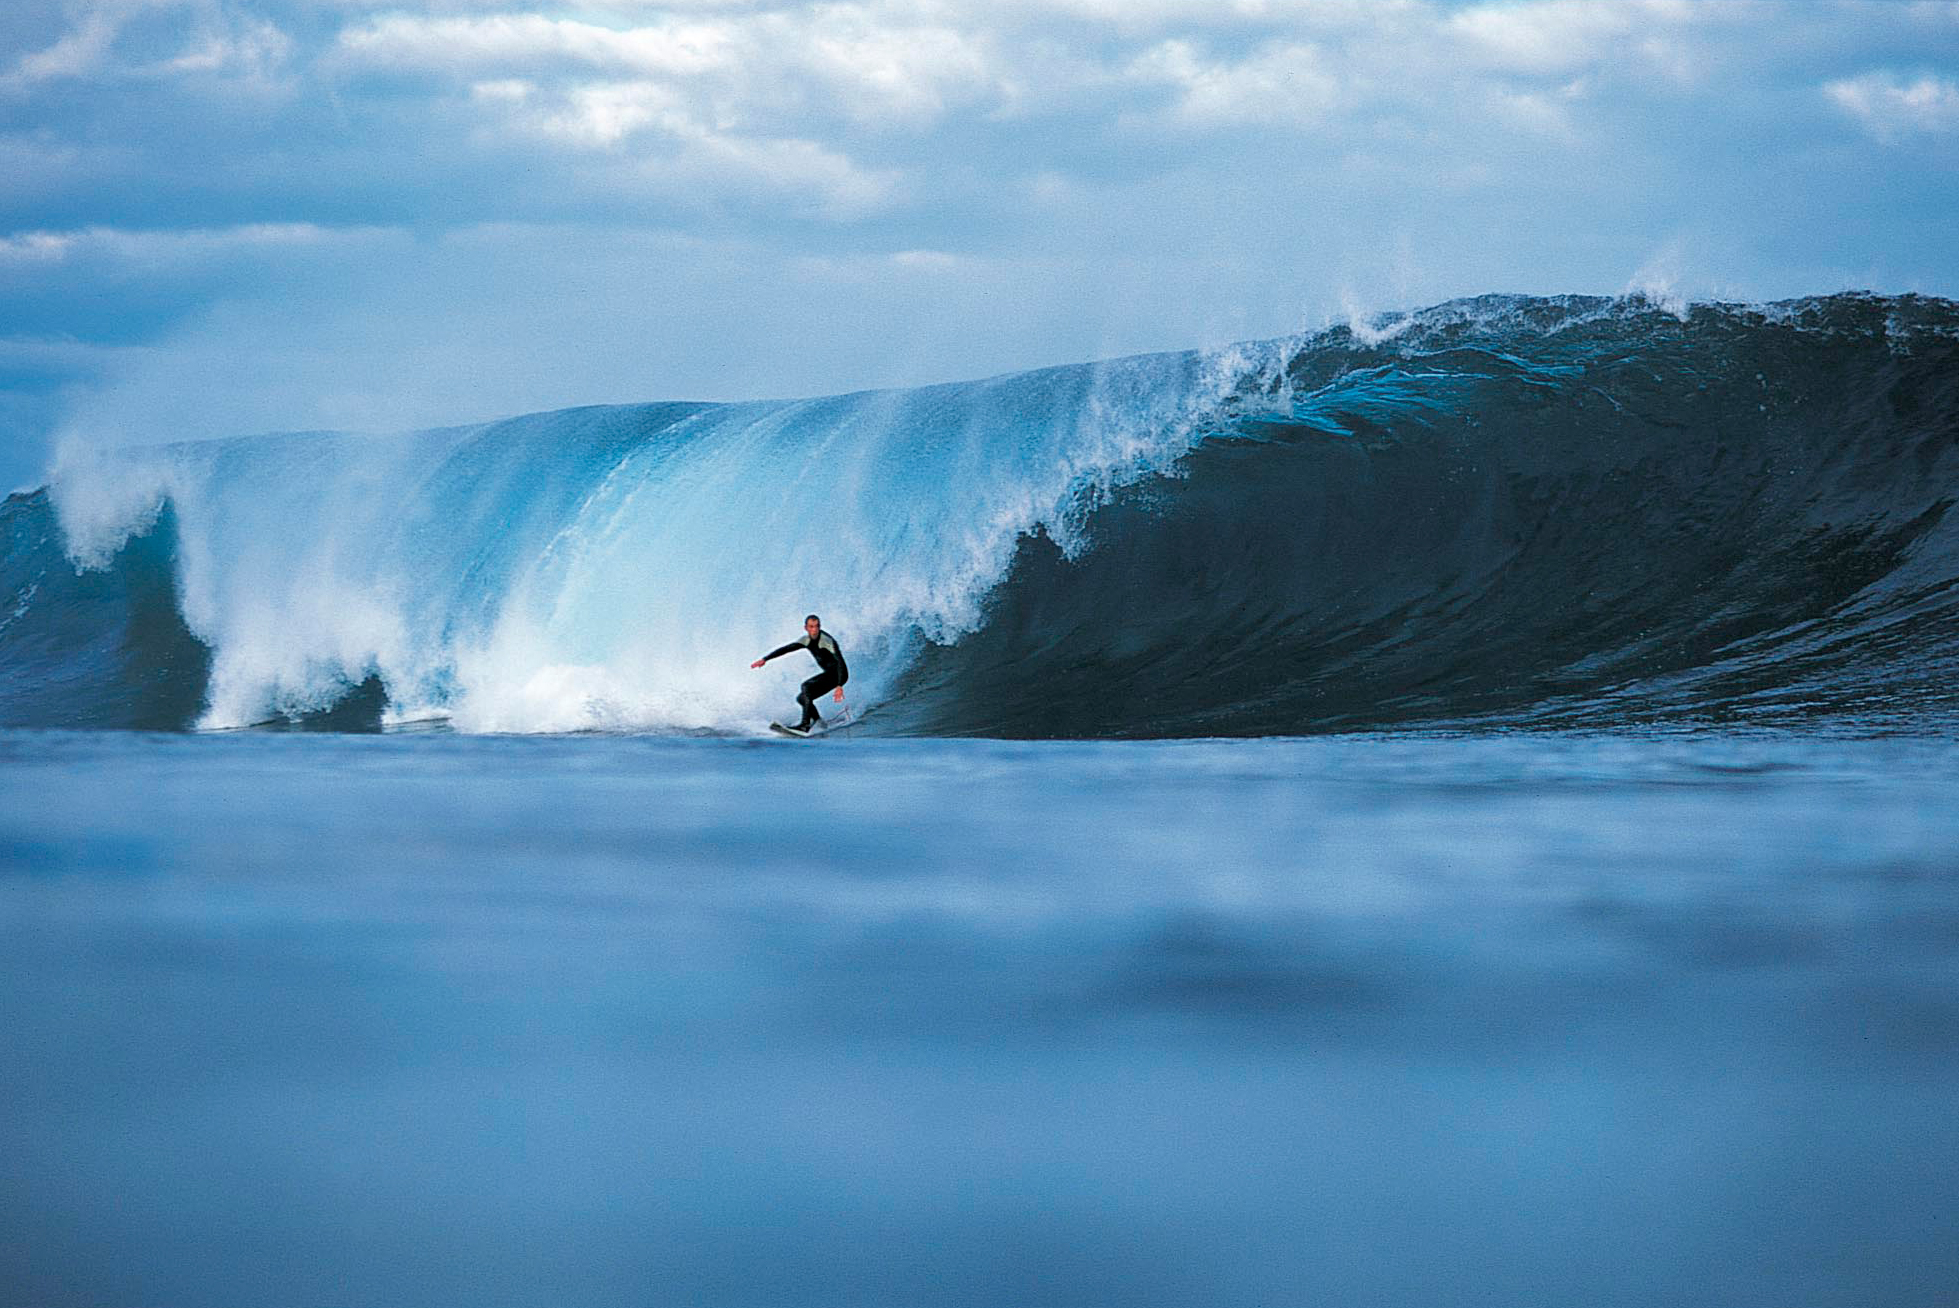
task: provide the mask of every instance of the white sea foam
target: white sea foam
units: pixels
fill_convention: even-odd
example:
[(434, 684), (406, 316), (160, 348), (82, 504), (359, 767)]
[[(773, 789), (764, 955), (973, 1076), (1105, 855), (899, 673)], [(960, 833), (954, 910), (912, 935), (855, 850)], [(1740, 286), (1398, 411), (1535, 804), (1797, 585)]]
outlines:
[(856, 703), (877, 699), (921, 636), (946, 641), (975, 628), (1023, 533), (1044, 529), (1068, 553), (1083, 548), (1086, 512), (1115, 486), (1173, 466), (1223, 401), (1275, 391), (1285, 352), (1276, 346), (1130, 359), (945, 386), (783, 403), (579, 410), (402, 437), (286, 436), (152, 448), (66, 458), (52, 488), (72, 559), (99, 568), (170, 504), (176, 529), (181, 610), (190, 629), (214, 651), (203, 727), (229, 727), (326, 708), (371, 675), (383, 680), (394, 717), (445, 715), (466, 731), (747, 730), (787, 711), (804, 662), (753, 672), (748, 662), (798, 633), (804, 612), (818, 611), (846, 645)]

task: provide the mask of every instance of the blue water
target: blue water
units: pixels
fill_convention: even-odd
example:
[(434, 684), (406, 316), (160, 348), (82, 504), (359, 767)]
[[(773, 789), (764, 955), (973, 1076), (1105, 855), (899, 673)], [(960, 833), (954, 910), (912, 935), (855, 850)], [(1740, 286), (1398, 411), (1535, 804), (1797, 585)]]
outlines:
[(1238, 741), (1046, 742), (838, 737), (815, 743), (619, 736), (0, 733), (0, 1302), (9, 1305), (1102, 1305), (1952, 1305), (1959, 1270), (1959, 754), (1948, 736), (1864, 737), (1845, 726), (1817, 730), (1347, 735)]
[[(1492, 295), (1269, 343), (1080, 365), (905, 391), (758, 404), (621, 404), (417, 433), (244, 436), (66, 456), (47, 487), (0, 501), (0, 1308), (1222, 1305), (1954, 1308), (1959, 1277), (1959, 302), (1846, 293), (1761, 306)], [(808, 660), (749, 668), (817, 611), (848, 654), (853, 728), (813, 742), (771, 738)]]
[(0, 728), (234, 729), (277, 723), (368, 729), (441, 719), (460, 732), (753, 732), (789, 710), (791, 692), (747, 665), (818, 613), (848, 653), (853, 695), (879, 734), (1053, 738), (1264, 737), (1441, 725), (1604, 727), (1671, 722), (1806, 726), (1843, 717), (1950, 732), (1959, 707), (1959, 302), (1848, 294), (1768, 305), (1661, 306), (1642, 299), (1477, 297), (1362, 326), (1209, 352), (1146, 356), (910, 390), (758, 404), (653, 403), (567, 410), (462, 428), (384, 435), (294, 433), (70, 455), (45, 489), (0, 501)]

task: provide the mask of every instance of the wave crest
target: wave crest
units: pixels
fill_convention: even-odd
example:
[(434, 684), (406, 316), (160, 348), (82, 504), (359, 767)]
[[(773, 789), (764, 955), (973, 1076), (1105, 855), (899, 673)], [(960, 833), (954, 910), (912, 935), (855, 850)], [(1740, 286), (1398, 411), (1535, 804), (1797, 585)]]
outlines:
[(1646, 299), (1484, 297), (1224, 352), (1152, 356), (914, 390), (751, 405), (662, 404), (583, 409), (389, 438), (317, 432), (127, 451), (64, 464), (49, 494), (9, 499), (0, 610), (0, 724), (205, 726), (446, 718), (464, 730), (748, 730), (781, 709), (785, 686), (745, 667), (814, 608), (846, 639), (856, 693), (884, 730), (1022, 735), (1278, 734), (1400, 725), (1949, 714), (1959, 647), (1959, 544), (1949, 512), (1959, 480), (1959, 308), (1944, 300), (1847, 295), (1761, 306), (1665, 306)]

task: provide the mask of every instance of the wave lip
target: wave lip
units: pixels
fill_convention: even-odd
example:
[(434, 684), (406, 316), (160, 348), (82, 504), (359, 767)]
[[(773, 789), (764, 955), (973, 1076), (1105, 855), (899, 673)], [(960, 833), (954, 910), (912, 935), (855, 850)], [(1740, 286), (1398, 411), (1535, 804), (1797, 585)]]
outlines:
[(1235, 360), (1186, 353), (1045, 370), (955, 385), (774, 403), (642, 405), (584, 409), (394, 437), (309, 433), (120, 451), (62, 467), (49, 492), (67, 555), (83, 569), (117, 571), (122, 553), (169, 515), (175, 609), (210, 661), (194, 725), (208, 729), (332, 719), (342, 700), (384, 687), (383, 723), (440, 718), (471, 731), (662, 730), (750, 731), (783, 711), (784, 688), (746, 666), (812, 610), (825, 613), (848, 644), (858, 697), (875, 700), (921, 640), (954, 640), (983, 621), (985, 599), (1030, 529), (1065, 542), (1084, 513), (1118, 484), (1171, 464), (1243, 369)]
[(210, 651), (186, 629), (177, 608), (174, 513), (163, 507), (143, 532), (127, 540), (96, 569), (77, 569), (66, 557), (46, 490), (9, 496), (0, 506), (0, 726), (182, 730), (201, 710), (210, 664)]
[(1026, 540), (979, 633), (923, 652), (903, 686), (909, 730), (1016, 736), (1245, 736), (1406, 727), (1617, 725), (1632, 722), (1858, 723), (1951, 730), (1959, 665), (1959, 538), (1949, 510), (1959, 490), (1959, 305), (1913, 297), (1840, 296), (1765, 306), (1699, 305), (1682, 314), (1641, 300), (1483, 297), (1300, 342), (1271, 394), (1287, 411), (1226, 413), (1168, 477), (1131, 484), (1092, 517), (1071, 557), (1036, 535)]
[(444, 721), (461, 730), (751, 732), (786, 705), (790, 682), (746, 669), (814, 609), (844, 638), (867, 731), (1020, 736), (1287, 735), (1330, 730), (1686, 721), (1899, 724), (1949, 729), (1959, 657), (1959, 305), (1927, 298), (1843, 295), (1760, 306), (1664, 306), (1641, 299), (1484, 297), (1220, 353), (1149, 356), (914, 390), (742, 405), (658, 404), (588, 408), (387, 438), (311, 432), (118, 452), (63, 467), (51, 488), (0, 507), (0, 726), (215, 727), (273, 723), (341, 728)]

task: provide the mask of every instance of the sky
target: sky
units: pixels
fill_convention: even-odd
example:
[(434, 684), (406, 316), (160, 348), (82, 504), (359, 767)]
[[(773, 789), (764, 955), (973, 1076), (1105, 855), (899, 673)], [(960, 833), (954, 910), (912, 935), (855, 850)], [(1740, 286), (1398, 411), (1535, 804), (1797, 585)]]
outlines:
[(393, 431), (594, 402), (780, 397), (959, 379), (1054, 363), (1277, 336), (1359, 316), (1493, 291), (1760, 300), (1855, 289), (1959, 295), (1959, 2), (1784, 0), (859, 0), (814, 4), (732, 0), (7, 0), (0, 7), (0, 484), (34, 487), (61, 442), (121, 443), (325, 428)]

